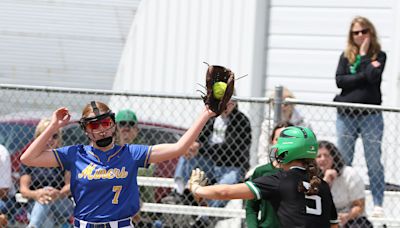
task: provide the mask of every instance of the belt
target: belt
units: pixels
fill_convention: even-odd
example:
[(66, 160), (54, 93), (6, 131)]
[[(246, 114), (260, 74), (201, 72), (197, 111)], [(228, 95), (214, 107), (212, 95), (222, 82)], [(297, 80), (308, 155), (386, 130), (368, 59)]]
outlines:
[(74, 227), (77, 228), (132, 228), (134, 227), (132, 223), (131, 222), (131, 217), (128, 218), (116, 221), (104, 222), (105, 223), (99, 222), (94, 222), (96, 223), (90, 222), (86, 222), (88, 221), (81, 220), (74, 218)]

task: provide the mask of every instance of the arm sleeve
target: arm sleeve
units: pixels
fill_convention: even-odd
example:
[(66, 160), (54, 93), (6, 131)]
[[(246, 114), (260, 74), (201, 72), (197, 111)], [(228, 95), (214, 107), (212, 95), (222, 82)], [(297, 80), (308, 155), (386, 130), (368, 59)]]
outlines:
[(55, 156), (60, 168), (63, 170), (67, 170), (71, 171), (72, 167), (73, 164), (76, 158), (76, 156), (79, 150), (83, 150), (83, 145), (74, 145), (72, 146), (68, 146), (55, 149), (53, 149), (53, 152)]
[(280, 172), (276, 174), (267, 176), (263, 176), (255, 179), (254, 180), (245, 182), (253, 193), (255, 197), (255, 199), (263, 199), (267, 200), (280, 195), (280, 181), (281, 177)]
[[(323, 202), (328, 203), (325, 205), (327, 205), (326, 209), (331, 210), (328, 212), (330, 213), (326, 215), (329, 216), (329, 220), (330, 224), (337, 224), (339, 223), (337, 211), (335, 204), (333, 201), (333, 198), (328, 183), (322, 180), (321, 185), (320, 184), (321, 191), (326, 192), (326, 195), (324, 195)], [(330, 204), (330, 209), (329, 207)]]
[(361, 58), (360, 71), (365, 74), (368, 83), (373, 84), (381, 83), (382, 79), (382, 74), (385, 66), (386, 60), (386, 55), (383, 51), (378, 54), (377, 61), (381, 64), (379, 67), (375, 67), (371, 64), (371, 60), (370, 57), (366, 56), (362, 56)]
[(338, 66), (336, 72), (336, 84), (338, 88), (345, 89), (353, 89), (359, 87), (366, 81), (366, 76), (364, 72), (358, 72), (355, 74), (350, 74), (349, 70), (348, 61), (344, 56), (343, 52), (339, 60)]
[(338, 224), (339, 222), (336, 208), (331, 195), (330, 193), (331, 198), (330, 196), (331, 206), (331, 211), (330, 220), (330, 224)]
[(149, 159), (151, 154), (152, 148), (151, 146), (143, 145), (129, 144), (131, 145), (127, 145), (129, 148), (129, 152), (130, 152), (133, 159), (133, 160), (137, 162), (137, 166), (139, 167), (143, 167), (148, 168), (149, 164)]

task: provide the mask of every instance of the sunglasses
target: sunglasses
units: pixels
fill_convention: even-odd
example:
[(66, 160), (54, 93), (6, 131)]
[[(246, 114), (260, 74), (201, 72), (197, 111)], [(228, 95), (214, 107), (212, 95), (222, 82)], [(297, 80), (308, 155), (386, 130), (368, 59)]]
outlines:
[(368, 27), (367, 29), (365, 29), (357, 31), (351, 31), (352, 35), (355, 35), (353, 36), (358, 35), (361, 33), (363, 35), (367, 34), (369, 31)]
[(133, 121), (120, 121), (119, 123), (118, 121), (118, 126), (121, 127), (134, 127), (136, 123)]
[(86, 129), (91, 130), (96, 130), (100, 128), (101, 125), (104, 128), (108, 128), (112, 126), (113, 124), (113, 120), (110, 118), (105, 118), (100, 120), (88, 122), (86, 125)]

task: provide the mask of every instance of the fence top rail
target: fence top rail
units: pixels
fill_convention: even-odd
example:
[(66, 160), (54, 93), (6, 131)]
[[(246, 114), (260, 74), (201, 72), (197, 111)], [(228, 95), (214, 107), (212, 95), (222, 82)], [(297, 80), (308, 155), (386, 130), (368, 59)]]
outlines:
[(311, 105), (315, 106), (336, 107), (344, 107), (361, 108), (372, 109), (386, 111), (396, 112), (400, 112), (400, 108), (398, 107), (393, 107), (377, 105), (360, 104), (356, 103), (351, 103), (335, 102), (331, 102), (311, 101), (302, 100), (291, 98), (287, 98), (281, 103), (288, 104), (294, 104)]
[[(52, 92), (74, 94), (86, 94), (116, 96), (133, 96), (148, 97), (171, 98), (188, 99), (195, 100), (199, 100), (202, 98), (197, 95), (185, 95), (154, 93), (138, 93), (126, 91), (103, 90), (99, 89), (73, 88), (63, 87), (39, 86), (27, 85), (5, 84), (0, 84), (0, 90), (19, 90), (43, 92)], [(334, 102), (310, 101), (291, 98), (287, 98), (281, 103), (292, 104), (314, 105), (329, 107), (346, 107), (365, 108), (386, 111), (396, 112), (400, 112), (400, 107), (393, 107), (377, 105), (372, 105), (352, 103)], [(265, 97), (234, 97), (235, 100), (244, 102), (261, 103), (268, 103), (273, 99)]]
[(27, 91), (46, 92), (62, 93), (75, 94), (87, 94), (100, 95), (104, 95), (113, 96), (111, 95), (120, 96), (130, 96), (151, 97), (174, 98), (195, 99), (199, 99), (199, 96), (175, 95), (167, 94), (145, 93), (139, 93), (124, 91), (103, 90), (99, 89), (74, 88), (64, 87), (37, 86), (27, 85), (3, 84), (0, 84), (0, 90), (23, 90)]
[[(53, 92), (57, 93), (80, 94), (91, 94), (95, 95), (122, 96), (150, 97), (169, 98), (189, 99), (194, 100), (199, 100), (201, 99), (200, 95), (184, 95), (156, 93), (138, 93), (126, 91), (105, 90), (97, 89), (75, 88), (62, 87), (40, 86), (27, 85), (5, 84), (0, 84), (0, 90), (20, 90), (42, 92)], [(235, 100), (244, 102), (261, 103), (269, 103), (271, 99), (270, 98), (258, 97), (254, 98), (246, 97), (238, 97), (234, 96)]]

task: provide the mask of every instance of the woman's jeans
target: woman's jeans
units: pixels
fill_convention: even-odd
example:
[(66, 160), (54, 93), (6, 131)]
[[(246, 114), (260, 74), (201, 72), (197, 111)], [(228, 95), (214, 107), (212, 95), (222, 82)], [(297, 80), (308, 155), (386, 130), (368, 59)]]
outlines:
[(181, 156), (179, 159), (175, 170), (174, 179), (178, 179), (178, 178), (182, 179), (185, 183), (187, 183), (189, 179), (193, 169), (198, 168), (205, 172), (210, 181), (211, 177), (209, 174), (213, 167), (213, 164), (209, 159), (199, 155), (196, 155), (196, 156), (190, 159), (186, 159), (185, 157)]
[[(235, 184), (239, 182), (241, 177), (243, 177), (241, 170), (241, 168), (228, 166), (215, 166), (212, 173), (213, 177), (216, 181), (217, 184)], [(209, 200), (207, 204), (211, 207), (224, 207), (229, 202), (226, 200)]]
[(28, 226), (29, 227), (31, 226), (39, 228), (55, 227), (57, 223), (58, 224), (62, 224), (66, 222), (73, 213), (73, 204), (71, 200), (67, 198), (62, 198), (57, 200), (53, 203), (47, 204), (41, 204), (35, 200), (33, 208), (30, 214), (30, 222)]
[(364, 148), (364, 153), (368, 170), (368, 174), (370, 183), (370, 187), (373, 198), (374, 206), (382, 206), (385, 182), (384, 181), (384, 169), (381, 160), (381, 145), (383, 134), (384, 126), (382, 113), (352, 116), (344, 114), (337, 114), (337, 120), (336, 124), (338, 140), (338, 147), (347, 165), (351, 166), (353, 160), (356, 140), (360, 136), (361, 136)]

